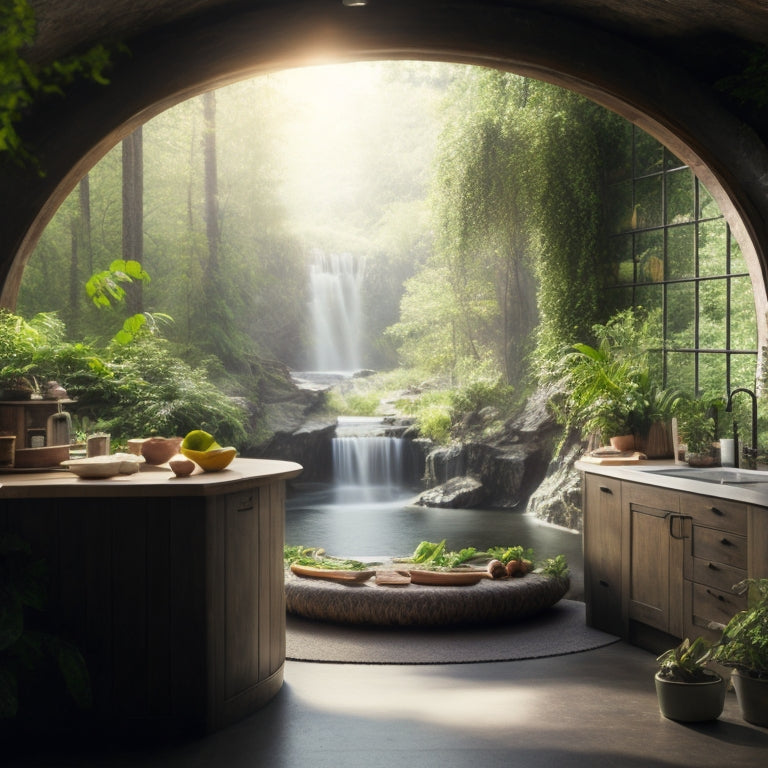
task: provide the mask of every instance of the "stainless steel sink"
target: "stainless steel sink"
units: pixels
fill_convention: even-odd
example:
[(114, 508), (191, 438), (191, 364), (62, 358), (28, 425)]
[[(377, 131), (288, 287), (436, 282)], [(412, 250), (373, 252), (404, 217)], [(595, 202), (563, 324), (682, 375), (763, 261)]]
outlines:
[(671, 477), (725, 485), (744, 485), (760, 483), (768, 483), (768, 472), (763, 471), (722, 467), (706, 468), (684, 467), (676, 467), (648, 471), (654, 474)]

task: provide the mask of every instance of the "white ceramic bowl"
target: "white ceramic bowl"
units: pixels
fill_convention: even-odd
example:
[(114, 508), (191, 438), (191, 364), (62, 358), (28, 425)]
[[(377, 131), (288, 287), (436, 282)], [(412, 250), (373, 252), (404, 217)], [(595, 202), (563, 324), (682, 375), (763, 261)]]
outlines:
[(137, 472), (144, 461), (144, 457), (120, 453), (107, 456), (97, 456), (64, 461), (60, 464), (80, 477), (94, 479), (107, 478), (122, 474), (131, 474)]

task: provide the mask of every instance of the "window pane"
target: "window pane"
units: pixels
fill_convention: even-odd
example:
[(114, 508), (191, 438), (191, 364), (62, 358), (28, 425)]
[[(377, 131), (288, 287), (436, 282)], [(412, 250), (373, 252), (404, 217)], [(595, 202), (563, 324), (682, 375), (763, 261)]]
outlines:
[(699, 195), (699, 217), (700, 219), (717, 217), (721, 215), (718, 207), (708, 190), (698, 181)]
[(730, 273), (743, 273), (748, 271), (741, 249), (733, 236), (729, 232), (730, 250)]
[(667, 386), (678, 388), (690, 395), (695, 394), (695, 355), (692, 353), (685, 353), (667, 352)]
[(699, 276), (721, 275), (726, 274), (726, 262), (727, 230), (726, 223), (721, 219), (699, 223)]
[(638, 129), (635, 132), (635, 174), (639, 176), (651, 173), (656, 173), (662, 171), (663, 155), (663, 146), (649, 135)]
[(664, 166), (667, 170), (686, 167), (684, 162), (678, 158), (671, 152), (665, 148), (664, 151)]
[(680, 283), (667, 286), (667, 334), (672, 348), (695, 348), (695, 283)]
[(749, 388), (754, 387), (756, 380), (756, 355), (740, 354), (742, 355), (731, 355), (731, 372), (730, 385), (731, 389), (741, 386), (745, 386)]
[(661, 312), (663, 305), (663, 301), (662, 286), (659, 285), (638, 286), (635, 292), (635, 303), (638, 308), (646, 309), (650, 314), (655, 310)]
[(726, 332), (727, 284), (727, 278), (700, 282), (699, 288), (699, 347), (706, 349), (725, 349), (727, 345)]
[(666, 196), (667, 218), (666, 223), (670, 224), (682, 222), (691, 221), (695, 218), (694, 181), (691, 173), (688, 169), (684, 169), (666, 174)]
[(677, 226), (669, 229), (667, 236), (667, 279), (691, 278), (695, 276), (695, 224)]
[(625, 284), (635, 282), (633, 247), (633, 235), (625, 235), (611, 239), (611, 245), (613, 249), (613, 256), (611, 260), (613, 263), (613, 271), (608, 284)]
[(699, 355), (699, 388), (700, 392), (710, 395), (725, 394), (725, 384), (727, 379), (726, 370), (726, 359), (724, 354), (708, 354), (704, 353)]
[(637, 180), (635, 187), (635, 228), (644, 228), (660, 226), (663, 220), (662, 199), (662, 175)]
[(640, 232), (635, 236), (635, 260), (637, 264), (637, 282), (661, 282), (664, 278), (664, 244), (662, 231)]
[(731, 289), (731, 349), (750, 350), (756, 349), (757, 344), (756, 333), (756, 314), (754, 297), (750, 277), (743, 277), (730, 279)]

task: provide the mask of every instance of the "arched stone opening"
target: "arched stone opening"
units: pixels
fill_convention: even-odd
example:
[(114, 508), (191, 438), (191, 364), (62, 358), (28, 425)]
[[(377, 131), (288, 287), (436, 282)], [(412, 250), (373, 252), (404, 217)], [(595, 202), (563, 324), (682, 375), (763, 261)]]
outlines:
[(47, 173), (42, 179), (20, 169), (0, 178), (0, 195), (9, 202), (0, 212), (0, 230), (6, 234), (0, 255), (1, 305), (13, 308), (25, 264), (56, 209), (90, 168), (129, 132), (164, 110), (202, 92), (261, 73), (318, 63), (386, 59), (428, 59), (495, 67), (554, 83), (581, 93), (637, 124), (688, 164), (715, 197), (742, 250), (752, 278), (757, 311), (759, 347), (766, 343), (766, 276), (768, 272), (768, 152), (758, 137), (721, 107), (715, 97), (664, 58), (592, 26), (534, 11), (490, 6), (479, 12), (475, 3), (431, 4), (372, 3), (363, 8), (302, 2), (289, 6), (243, 9), (225, 18), (211, 14), (168, 26), (126, 41), (131, 54), (117, 58), (109, 87), (81, 85), (62, 100), (48, 99), (30, 116), (24, 128)]

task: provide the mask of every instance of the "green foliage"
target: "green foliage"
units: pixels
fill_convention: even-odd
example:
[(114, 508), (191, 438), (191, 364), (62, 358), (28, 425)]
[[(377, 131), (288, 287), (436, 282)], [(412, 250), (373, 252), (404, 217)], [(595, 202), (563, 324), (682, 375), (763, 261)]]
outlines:
[(684, 396), (676, 390), (662, 389), (654, 378), (649, 361), (650, 351), (656, 342), (655, 335), (648, 333), (648, 324), (644, 313), (625, 309), (603, 325), (594, 325), (592, 330), (598, 346), (579, 343), (561, 355), (559, 361), (551, 363), (545, 380), (555, 387), (550, 404), (558, 420), (568, 429), (579, 429), (585, 438), (598, 432), (605, 438), (627, 434), (646, 435), (653, 421), (666, 421), (676, 414)]
[(438, 444), (444, 444), (449, 441), (452, 422), (451, 412), (447, 407), (436, 404), (432, 404), (427, 406), (419, 411), (417, 417), (417, 423), (420, 434)]
[(568, 574), (568, 567), (566, 557), (560, 553), (553, 558), (546, 558), (542, 563), (541, 568), (541, 572), (545, 575), (557, 578), (562, 578)]
[(707, 670), (707, 666), (712, 654), (712, 644), (705, 638), (699, 636), (692, 642), (686, 637), (679, 646), (666, 651), (657, 658), (659, 665), (659, 674), (662, 678), (679, 682), (695, 683), (712, 679), (710, 674)]
[(38, 66), (28, 61), (24, 56), (25, 49), (34, 41), (36, 33), (36, 22), (32, 5), (26, 0), (0, 0), (0, 117), (0, 156), (5, 153), (18, 163), (37, 165), (34, 155), (18, 132), (17, 128), (27, 108), (37, 99), (48, 94), (63, 95), (65, 87), (80, 76), (101, 84), (109, 83), (104, 74), (110, 63), (110, 53), (104, 45), (99, 44), (80, 54), (62, 58), (44, 66)]
[(505, 565), (511, 561), (516, 561), (527, 560), (533, 562), (535, 557), (533, 549), (529, 548), (525, 548), (521, 545), (516, 545), (511, 547), (492, 547), (487, 552), (489, 556), (500, 561)]
[(194, 368), (170, 354), (167, 341), (149, 336), (140, 336), (127, 346), (115, 346), (110, 351), (109, 366), (110, 376), (87, 374), (71, 380), (70, 393), (79, 399), (78, 412), (90, 416), (96, 428), (109, 432), (116, 441), (153, 434), (166, 436), (183, 435), (194, 429), (203, 429), (215, 434), (220, 444), (237, 446), (245, 440), (247, 415), (241, 406), (211, 383), (203, 366)]
[(752, 676), (768, 679), (768, 578), (753, 579), (749, 578), (734, 586), (734, 590), (740, 594), (748, 593), (747, 608), (734, 615), (723, 630), (722, 636), (715, 648), (712, 657), (717, 662), (726, 666), (732, 667)]
[(507, 412), (514, 406), (514, 388), (499, 378), (495, 381), (475, 381), (450, 393), (450, 403), (455, 411), (461, 413), (477, 412), (485, 407), (494, 407), (503, 412)]
[(417, 564), (426, 569), (440, 570), (458, 567), (475, 558), (479, 554), (474, 547), (463, 548), (457, 552), (445, 550), (446, 540), (436, 543), (423, 541), (418, 544), (411, 557), (402, 559), (403, 561)]
[(93, 274), (86, 283), (86, 293), (96, 307), (109, 309), (113, 307), (113, 303), (121, 303), (125, 301), (126, 292), (122, 285), (124, 283), (132, 283), (135, 279), (146, 283), (150, 283), (150, 276), (143, 268), (140, 262), (133, 260), (127, 260), (119, 259), (112, 262), (108, 269)]

